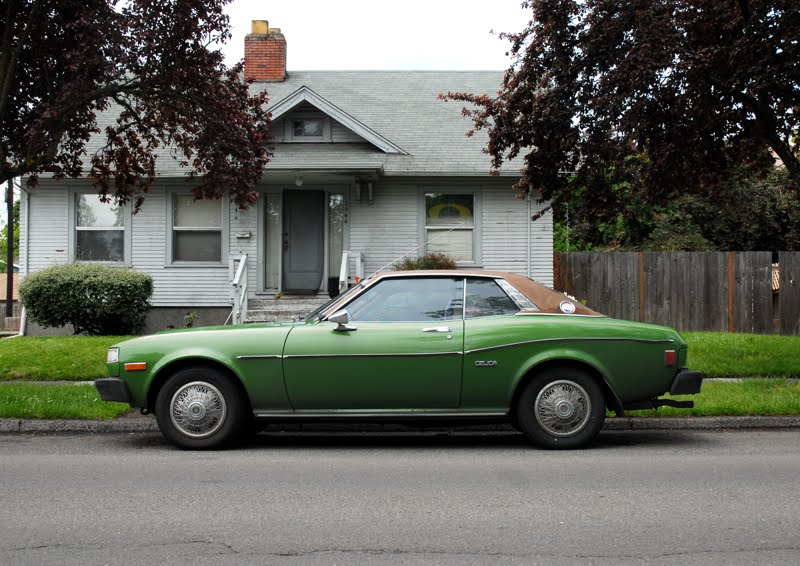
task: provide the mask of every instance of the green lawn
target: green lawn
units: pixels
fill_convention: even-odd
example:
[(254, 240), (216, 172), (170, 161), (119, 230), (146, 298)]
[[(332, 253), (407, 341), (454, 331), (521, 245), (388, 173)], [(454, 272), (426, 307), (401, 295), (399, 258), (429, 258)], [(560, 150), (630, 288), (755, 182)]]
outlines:
[(800, 336), (786, 336), (728, 333), (702, 332), (681, 332), (689, 346), (689, 357), (688, 364), (690, 368), (704, 372), (708, 377), (726, 377), (730, 376), (749, 377), (800, 377)]
[(679, 400), (695, 400), (695, 409), (680, 409), (669, 407), (662, 407), (656, 410), (636, 411), (625, 412), (629, 416), (724, 416), (761, 415), (800, 415), (800, 380), (792, 379), (774, 379), (765, 378), (737, 381), (720, 381), (704, 382), (700, 394), (692, 396), (663, 396)]
[(108, 420), (133, 410), (128, 404), (105, 402), (101, 400), (95, 388), (89, 384), (38, 384), (0, 383), (0, 418), (82, 419), (91, 420)]
[[(800, 336), (785, 336), (697, 332), (684, 332), (683, 335), (689, 344), (689, 367), (703, 372), (710, 377), (800, 377)], [(0, 340), (0, 381), (17, 380), (43, 381), (58, 380), (92, 380), (106, 375), (105, 360), (107, 347), (130, 337), (96, 337), (72, 336), (68, 337), (28, 337)]]
[(105, 377), (107, 373), (105, 364), (107, 348), (130, 337), (104, 337), (68, 336), (66, 337), (24, 337), (0, 340), (0, 381), (17, 380), (42, 381), (63, 380), (91, 380), (101, 377)]

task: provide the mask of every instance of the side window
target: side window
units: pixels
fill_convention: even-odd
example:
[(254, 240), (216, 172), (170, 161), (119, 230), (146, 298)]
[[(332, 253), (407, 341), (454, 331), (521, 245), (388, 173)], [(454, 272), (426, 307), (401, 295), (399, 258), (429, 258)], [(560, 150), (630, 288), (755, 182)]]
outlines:
[(385, 279), (345, 306), (352, 321), (435, 321), (460, 319), (462, 314), (463, 278), (410, 278), (408, 279)]
[(431, 253), (443, 253), (458, 261), (465, 262), (477, 262), (476, 251), (478, 247), (476, 241), (475, 194), (425, 193), (425, 230), (426, 252)]
[(221, 263), (223, 259), (223, 232), (224, 208), (222, 200), (195, 200), (192, 195), (178, 194), (172, 194), (172, 239), (171, 262), (202, 262)]
[(96, 194), (75, 194), (74, 211), (74, 228), (75, 232), (73, 257), (77, 261), (120, 262), (125, 261), (125, 237), (127, 209), (109, 202), (103, 203)]
[(467, 284), (465, 318), (472, 318), (501, 315), (508, 315), (517, 313), (520, 309), (495, 281), (490, 279), (469, 278)]

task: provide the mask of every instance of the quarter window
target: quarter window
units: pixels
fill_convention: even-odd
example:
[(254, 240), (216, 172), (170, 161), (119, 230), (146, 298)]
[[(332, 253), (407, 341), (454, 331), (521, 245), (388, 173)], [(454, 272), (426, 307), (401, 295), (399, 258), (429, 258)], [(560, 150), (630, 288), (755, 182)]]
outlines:
[(443, 253), (457, 261), (468, 262), (475, 261), (474, 241), (475, 219), (474, 194), (425, 193), (425, 214), (426, 248), (427, 252)]
[(513, 300), (502, 290), (494, 280), (472, 278), (467, 280), (465, 318), (473, 318), (491, 316), (516, 314), (520, 309)]
[(79, 261), (92, 261), (123, 262), (125, 245), (125, 222), (126, 208), (109, 202), (103, 203), (97, 195), (89, 194), (75, 194), (75, 259)]
[(221, 200), (195, 200), (192, 195), (174, 194), (173, 198), (172, 217), (172, 262), (209, 262), (218, 263), (222, 261), (222, 248), (223, 204)]
[(412, 279), (387, 279), (380, 282), (345, 306), (352, 321), (435, 321), (461, 319), (462, 315), (463, 287), (463, 279), (449, 278), (416, 278)]

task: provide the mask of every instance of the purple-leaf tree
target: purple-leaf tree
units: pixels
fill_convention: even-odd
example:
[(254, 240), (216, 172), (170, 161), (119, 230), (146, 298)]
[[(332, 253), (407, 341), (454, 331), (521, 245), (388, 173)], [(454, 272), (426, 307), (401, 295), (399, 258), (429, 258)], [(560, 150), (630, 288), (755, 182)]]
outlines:
[(793, 0), (529, 0), (521, 3), (532, 17), (522, 32), (502, 34), (511, 44), (512, 63), (496, 96), (450, 93), (441, 98), (469, 103), (464, 112), (474, 121), (474, 128), (488, 130), (488, 148), (494, 170), (505, 166), (520, 168), (523, 176), (515, 188), (524, 193), (537, 192), (556, 207), (576, 202), (587, 221), (613, 223), (622, 207), (651, 206), (689, 193), (710, 199), (736, 166), (746, 166), (752, 171), (765, 173), (782, 163), (796, 187), (800, 181), (797, 141), (800, 125), (800, 2)]
[[(0, 68), (0, 182), (19, 176), (29, 176), (28, 185), (35, 185), (40, 174), (51, 174), (57, 178), (87, 176), (103, 197), (131, 203), (138, 209), (155, 178), (157, 154), (166, 150), (190, 171), (196, 197), (219, 198), (227, 194), (239, 207), (246, 207), (257, 199), (255, 187), (270, 156), (269, 121), (265, 95), (250, 96), (240, 65), (227, 69), (216, 46), (230, 38), (229, 17), (222, 12), (227, 0), (1, 0)], [(106, 120), (112, 105), (114, 119)]]

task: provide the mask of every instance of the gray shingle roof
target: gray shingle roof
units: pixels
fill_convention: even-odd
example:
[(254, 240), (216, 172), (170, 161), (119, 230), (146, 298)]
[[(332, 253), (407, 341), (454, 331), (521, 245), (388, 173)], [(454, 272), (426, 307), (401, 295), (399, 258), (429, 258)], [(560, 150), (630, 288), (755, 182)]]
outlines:
[[(498, 71), (291, 71), (284, 82), (253, 83), (252, 90), (267, 91), (272, 106), (305, 86), (380, 135), (403, 149), (409, 155), (389, 155), (376, 153), (374, 157), (383, 159), (385, 175), (393, 175), (450, 173), (468, 175), (488, 175), (490, 159), (482, 151), (486, 144), (486, 136), (482, 131), (470, 138), (465, 135), (472, 123), (461, 114), (462, 104), (457, 102), (445, 102), (438, 99), (438, 94), (458, 91), (492, 95), (500, 88), (503, 73)], [(302, 163), (301, 157), (310, 151), (304, 144), (278, 144), (275, 153), (275, 165), (284, 162)], [(318, 153), (339, 152), (335, 149), (317, 148)], [(359, 162), (364, 155), (358, 155), (353, 159)]]
[[(337, 168), (372, 169), (381, 168), (386, 175), (489, 175), (490, 160), (483, 152), (486, 142), (485, 132), (479, 132), (473, 137), (465, 136), (472, 122), (461, 114), (462, 104), (457, 102), (445, 102), (438, 99), (438, 94), (458, 91), (493, 95), (503, 81), (501, 71), (295, 71), (289, 73), (285, 81), (254, 83), (250, 91), (267, 91), (271, 107), (304, 86), (310, 89), (384, 138), (400, 147), (407, 155), (387, 154), (370, 144), (277, 144), (274, 159), (266, 166), (284, 169), (322, 168), (329, 166)], [(184, 176), (187, 170), (180, 167), (167, 148), (160, 148), (157, 169), (159, 176)], [(101, 131), (114, 121), (119, 110), (113, 106), (110, 110), (97, 117)], [(90, 156), (97, 148), (103, 136), (94, 136), (87, 146), (87, 152)], [(516, 174), (514, 167), (507, 167), (503, 174)]]

